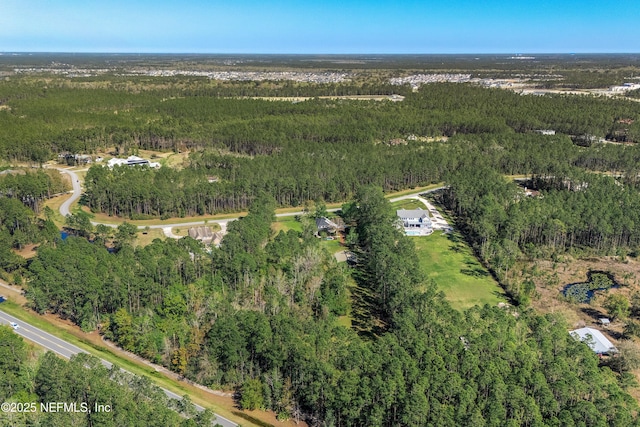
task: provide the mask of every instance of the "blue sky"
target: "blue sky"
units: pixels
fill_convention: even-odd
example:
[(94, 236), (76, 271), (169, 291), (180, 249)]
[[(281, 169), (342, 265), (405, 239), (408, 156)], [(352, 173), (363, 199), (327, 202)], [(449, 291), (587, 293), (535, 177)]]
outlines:
[(445, 0), (441, 1), (335, 0), (314, 1), (278, 0), (191, 0), (0, 0), (0, 52), (22, 51), (45, 52), (287, 53), (531, 53), (640, 52), (640, 31), (636, 30), (640, 16), (640, 0), (528, 0)]

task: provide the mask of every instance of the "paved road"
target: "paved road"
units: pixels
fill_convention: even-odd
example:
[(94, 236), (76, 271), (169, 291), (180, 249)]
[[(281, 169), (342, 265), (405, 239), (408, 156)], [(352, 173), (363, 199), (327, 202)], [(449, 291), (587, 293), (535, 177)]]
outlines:
[[(0, 324), (4, 324), (9, 325), (11, 321), (16, 323), (20, 326), (14, 330), (17, 334), (67, 359), (76, 354), (88, 353), (78, 347), (24, 322), (0, 310)], [(237, 427), (237, 424), (215, 413), (215, 417), (213, 424), (217, 423), (225, 427)], [(166, 395), (170, 398), (179, 400), (183, 397), (166, 389), (161, 388)], [(106, 367), (110, 369), (113, 365), (109, 362), (101, 359), (101, 363)], [(199, 411), (204, 411), (204, 407), (194, 404), (195, 408)]]
[(54, 168), (57, 170), (70, 176), (71, 177), (73, 192), (72, 196), (67, 200), (60, 206), (60, 212), (63, 217), (70, 215), (70, 205), (80, 198), (82, 191), (79, 179), (76, 173), (70, 170), (61, 168)]

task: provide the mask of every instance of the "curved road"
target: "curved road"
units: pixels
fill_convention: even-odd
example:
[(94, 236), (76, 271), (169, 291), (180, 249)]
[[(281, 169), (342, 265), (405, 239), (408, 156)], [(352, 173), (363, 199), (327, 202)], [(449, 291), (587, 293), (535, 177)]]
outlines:
[[(26, 339), (43, 347), (67, 359), (79, 353), (88, 353), (78, 347), (52, 335), (38, 328), (28, 324), (0, 310), (0, 324), (10, 325), (10, 321), (20, 325), (14, 332)], [(219, 424), (225, 427), (237, 427), (237, 424), (217, 414), (214, 414), (213, 424)], [(160, 388), (170, 399), (182, 400), (182, 396), (160, 387)], [(109, 369), (113, 366), (110, 362), (100, 359), (101, 363)], [(201, 405), (194, 404), (196, 410), (201, 411), (206, 410)], [(127, 371), (122, 369), (122, 371), (134, 375)]]
[(63, 217), (70, 215), (70, 207), (75, 201), (79, 199), (82, 193), (82, 189), (77, 174), (71, 170), (59, 168), (53, 168), (70, 176), (71, 177), (73, 192), (72, 196), (67, 200), (60, 206), (60, 212)]

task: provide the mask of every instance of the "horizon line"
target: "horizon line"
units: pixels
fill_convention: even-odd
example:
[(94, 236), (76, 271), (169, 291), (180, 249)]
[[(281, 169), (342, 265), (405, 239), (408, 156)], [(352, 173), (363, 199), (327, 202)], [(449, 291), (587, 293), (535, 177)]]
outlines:
[(335, 53), (327, 53), (313, 52), (314, 53), (285, 52), (195, 52), (145, 51), (136, 52), (132, 51), (66, 51), (62, 50), (50, 51), (43, 51), (36, 50), (32, 51), (0, 51), (0, 55), (33, 54), (83, 54), (128, 55), (280, 55), (307, 56), (368, 55), (393, 55), (398, 56), (403, 55), (407, 56), (412, 55), (508, 55), (518, 56), (539, 55), (629, 55), (640, 54), (640, 51), (632, 52), (600, 52), (596, 51), (590, 52), (525, 52), (521, 51), (507, 52), (434, 52), (430, 53), (424, 52), (420, 53), (414, 52), (395, 53), (391, 52), (367, 52)]

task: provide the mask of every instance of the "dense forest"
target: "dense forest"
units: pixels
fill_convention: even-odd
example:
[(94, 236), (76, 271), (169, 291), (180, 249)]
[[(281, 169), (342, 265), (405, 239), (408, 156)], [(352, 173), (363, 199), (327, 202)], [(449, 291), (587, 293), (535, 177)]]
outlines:
[(14, 253), (11, 249), (22, 249), (26, 244), (45, 242), (43, 241), (54, 242), (59, 236), (59, 230), (51, 219), (52, 212), (50, 208), (43, 209), (44, 218), (37, 217), (42, 202), (52, 195), (66, 190), (69, 185), (62, 181), (59, 173), (55, 172), (30, 171), (26, 172), (22, 169), (18, 169), (12, 174), (6, 174), (0, 178), (0, 268), (11, 271), (25, 264), (25, 260)]
[[(28, 296), (36, 310), (56, 313), (88, 329), (99, 327), (106, 336), (123, 346), (207, 386), (239, 387), (241, 407), (273, 409), (280, 418), (304, 419), (313, 425), (361, 426), (384, 425), (636, 425), (637, 404), (620, 386), (630, 378), (599, 366), (597, 358), (587, 347), (573, 340), (560, 317), (512, 308), (476, 307), (463, 313), (454, 310), (419, 270), (412, 242), (395, 228), (395, 215), (378, 187), (362, 187), (342, 211), (356, 236), (352, 243), (359, 262), (352, 272), (323, 250), (313, 235), (313, 221), (303, 218), (303, 232), (271, 232), (275, 201), (265, 194), (256, 199), (246, 217), (229, 225), (229, 233), (220, 248), (208, 255), (194, 239), (159, 241), (139, 249), (126, 244), (115, 254), (82, 238), (71, 237), (55, 246), (45, 245), (29, 267)], [(366, 311), (349, 329), (337, 321), (353, 303)]]
[[(478, 135), (458, 135), (443, 142), (427, 142), (413, 141), (406, 146), (368, 145), (365, 151), (357, 144), (322, 144), (287, 148), (276, 154), (248, 157), (208, 150), (191, 154), (188, 167), (180, 171), (173, 169), (115, 168), (111, 170), (98, 166), (91, 167), (86, 177), (86, 203), (94, 211), (135, 219), (200, 215), (246, 209), (255, 196), (263, 192), (271, 194), (280, 206), (299, 206), (308, 200), (343, 201), (352, 197), (361, 184), (380, 185), (386, 192), (444, 181), (449, 175), (467, 164), (473, 168), (468, 158), (473, 157), (480, 167), (490, 168), (506, 175), (522, 174), (532, 176), (563, 175), (573, 168), (624, 175), (628, 183), (637, 181), (640, 147), (603, 144), (586, 147), (576, 146), (568, 137), (527, 134), (483, 134)], [(218, 178), (218, 182), (208, 182), (211, 176)]]
[[(134, 219), (198, 215), (246, 209), (253, 198), (262, 191), (270, 193), (281, 206), (299, 205), (308, 200), (344, 201), (353, 196), (361, 184), (376, 184), (390, 191), (438, 182), (458, 167), (461, 153), (473, 152), (486, 156), (491, 166), (506, 174), (532, 174), (575, 165), (592, 170), (626, 172), (636, 169), (638, 153), (636, 146), (615, 146), (597, 143), (600, 137), (621, 141), (636, 141), (638, 137), (640, 106), (636, 103), (582, 96), (523, 96), (509, 91), (456, 84), (426, 85), (400, 103), (317, 99), (295, 104), (252, 99), (230, 99), (205, 96), (167, 97), (157, 103), (154, 92), (129, 95), (108, 91), (111, 97), (122, 96), (128, 112), (113, 106), (118, 113), (106, 116), (97, 112), (91, 122), (109, 119), (109, 125), (62, 131), (47, 144), (47, 149), (91, 152), (97, 149), (115, 146), (120, 153), (130, 153), (139, 148), (179, 150), (193, 148), (186, 170), (107, 170), (95, 165), (88, 173), (86, 183), (86, 201), (91, 210)], [(557, 136), (539, 135), (534, 130), (554, 129)], [(129, 123), (122, 127), (122, 116), (132, 116), (140, 124)], [(208, 182), (211, 176), (219, 180), (214, 183)], [(444, 136), (450, 137), (445, 141), (437, 141)]]
[[(485, 133), (524, 133), (539, 129), (551, 129), (563, 134), (634, 142), (640, 139), (639, 104), (631, 101), (583, 96), (549, 95), (544, 96), (524, 95), (501, 89), (488, 89), (466, 84), (441, 84), (423, 85), (418, 92), (382, 84), (370, 87), (358, 86), (364, 93), (404, 93), (403, 102), (313, 99), (303, 102), (278, 102), (261, 99), (238, 99), (233, 96), (274, 96), (269, 82), (235, 82), (229, 83), (192, 79), (159, 81), (148, 78), (122, 80), (80, 81), (54, 78), (46, 82), (29, 77), (20, 77), (0, 82), (0, 140), (5, 159), (42, 162), (61, 152), (88, 152), (115, 147), (122, 153), (138, 148), (168, 150), (223, 148), (235, 153), (254, 155), (285, 151), (292, 145), (296, 147), (329, 144), (373, 144), (410, 136), (431, 137)], [(286, 83), (276, 83), (282, 90), (279, 96), (309, 96), (347, 94), (357, 90), (347, 84), (295, 85), (288, 91)], [(236, 86), (251, 93), (234, 92)]]
[[(524, 96), (512, 92), (460, 84), (423, 85), (416, 93), (403, 86), (393, 92), (405, 94), (404, 102), (312, 99), (296, 103), (227, 97), (290, 95), (305, 96), (389, 92), (389, 86), (291, 85), (275, 82), (223, 84), (202, 79), (100, 78), (43, 80), (13, 77), (0, 83), (0, 150), (7, 159), (43, 162), (60, 152), (89, 153), (112, 148), (121, 156), (141, 149), (191, 151), (182, 168), (92, 167), (86, 172), (84, 202), (92, 211), (133, 219), (198, 215), (249, 209), (246, 217), (230, 223), (221, 247), (207, 250), (192, 238), (157, 240), (146, 246), (132, 246), (135, 227), (125, 223), (117, 229), (114, 247), (105, 248), (106, 227), (92, 229), (88, 214), (81, 211), (67, 218), (66, 225), (77, 232), (63, 241), (41, 201), (66, 187), (44, 171), (0, 177), (0, 267), (23, 275), (30, 306), (40, 313), (54, 313), (88, 331), (97, 330), (121, 346), (203, 385), (237, 390), (241, 407), (271, 409), (281, 418), (303, 419), (313, 426), (360, 426), (637, 425), (639, 407), (626, 390), (637, 384), (625, 363), (613, 370), (567, 333), (569, 327), (560, 315), (540, 315), (526, 307), (535, 293), (532, 283), (516, 279), (510, 270), (518, 259), (553, 258), (561, 254), (628, 255), (639, 251), (640, 104), (630, 101), (582, 96)], [(445, 206), (480, 258), (505, 287), (516, 306), (473, 308), (463, 312), (453, 310), (437, 287), (420, 272), (413, 243), (396, 228), (396, 218), (382, 193), (439, 182), (446, 186), (434, 197)], [(275, 207), (301, 205), (309, 200), (345, 202), (342, 211), (356, 265), (340, 263), (320, 245), (312, 217), (300, 217), (302, 231), (272, 232)], [(37, 256), (27, 262), (12, 252), (28, 243), (39, 243)], [(74, 371), (48, 355), (40, 362)], [(77, 367), (95, 362), (81, 360), (65, 365)], [(556, 130), (556, 135), (539, 135), (541, 129)], [(518, 183), (504, 175), (523, 175)], [(537, 194), (526, 196), (524, 185)]]
[[(153, 426), (182, 427), (210, 427), (213, 414), (209, 411), (198, 414), (189, 402), (170, 401), (162, 391), (151, 384), (148, 379), (135, 377), (116, 368), (108, 370), (97, 359), (83, 353), (67, 361), (63, 360), (53, 353), (34, 354), (29, 346), (7, 326), (0, 326), (0, 399), (3, 403), (3, 409), (0, 413), (0, 425), (14, 427), (41, 426), (45, 427), (64, 426), (144, 427)], [(45, 412), (41, 410), (41, 403), (45, 404), (63, 402), (75, 406), (73, 410)], [(109, 409), (98, 413), (94, 409), (97, 404)]]

